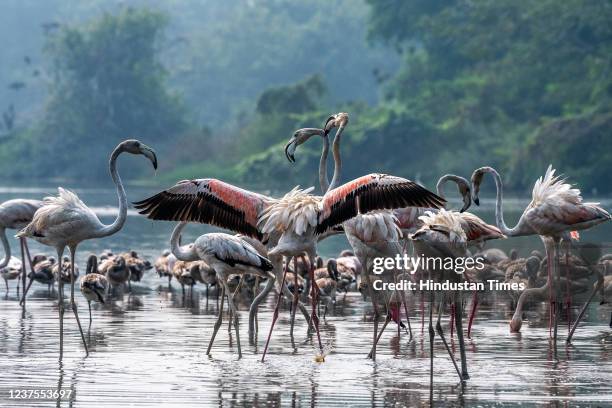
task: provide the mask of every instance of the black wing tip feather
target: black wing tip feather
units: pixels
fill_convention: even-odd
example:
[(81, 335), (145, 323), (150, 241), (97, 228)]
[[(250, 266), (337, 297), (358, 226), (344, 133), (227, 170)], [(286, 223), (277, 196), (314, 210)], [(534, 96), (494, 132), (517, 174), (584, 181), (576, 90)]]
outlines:
[[(379, 184), (374, 186), (368, 185), (361, 186), (351, 193), (344, 199), (332, 205), (332, 214), (317, 226), (315, 230), (315, 234), (321, 234), (341, 223), (354, 217), (360, 213), (364, 214), (376, 210), (410, 207), (441, 208), (445, 206), (446, 200), (422, 186), (409, 180), (402, 183), (389, 185), (383, 185)], [(358, 197), (359, 201), (359, 212), (356, 203)]]
[(175, 221), (196, 222), (229, 229), (256, 239), (262, 240), (262, 233), (244, 220), (244, 212), (229, 206), (214, 196), (199, 192), (195, 197), (178, 194), (173, 194), (163, 191), (155, 195), (143, 200), (133, 203), (139, 214), (146, 215), (148, 219), (167, 221)]
[(261, 263), (261, 269), (266, 272), (273, 270), (273, 264), (266, 258), (260, 255), (259, 256)]

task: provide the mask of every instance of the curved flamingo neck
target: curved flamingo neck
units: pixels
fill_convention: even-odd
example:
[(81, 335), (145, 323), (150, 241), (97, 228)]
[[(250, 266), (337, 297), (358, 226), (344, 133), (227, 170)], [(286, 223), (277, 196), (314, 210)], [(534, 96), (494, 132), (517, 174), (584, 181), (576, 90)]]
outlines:
[(452, 174), (445, 174), (437, 181), (436, 188), (437, 193), (440, 197), (444, 197), (443, 187), (445, 183), (452, 181), (459, 185), (463, 183), (469, 186), (469, 185), (468, 181), (464, 178), (460, 176)]
[(327, 171), (327, 162), (329, 150), (329, 139), (328, 135), (323, 135), (323, 146), (319, 166), (319, 181), (322, 193), (324, 195), (329, 188), (329, 181)]
[(114, 149), (111, 155), (109, 163), (109, 168), (112, 179), (116, 187), (119, 203), (119, 212), (118, 216), (112, 224), (104, 226), (96, 235), (99, 237), (109, 236), (119, 231), (123, 226), (127, 217), (127, 199), (124, 187), (123, 186), (122, 181), (118, 173), (117, 166), (117, 161), (118, 157), (124, 150), (124, 146), (120, 145)]
[(10, 260), (11, 256), (11, 251), (9, 243), (7, 237), (6, 238), (5, 228), (1, 227), (3, 228), (0, 228), (0, 239), (1, 239), (5, 254), (4, 258), (0, 262), (0, 268), (3, 268), (7, 266)]
[(199, 259), (195, 252), (195, 248), (191, 248), (183, 246), (180, 246), (180, 239), (181, 233), (184, 228), (187, 224), (187, 222), (180, 222), (174, 229), (172, 233), (170, 243), (172, 252), (178, 260), (185, 261), (195, 261)]
[(510, 228), (506, 225), (503, 214), (503, 185), (500, 174), (494, 169), (489, 167), (484, 169), (484, 171), (492, 174), (494, 178), (496, 186), (496, 205), (495, 214), (497, 227), (499, 228), (504, 235), (509, 236), (528, 235), (520, 230), (520, 221), (512, 228)]
[(342, 166), (342, 162), (340, 152), (340, 147), (341, 137), (345, 126), (340, 126), (336, 132), (334, 138), (332, 148), (332, 152), (334, 160), (334, 173), (330, 184), (328, 190), (331, 190), (339, 186), (341, 177)]

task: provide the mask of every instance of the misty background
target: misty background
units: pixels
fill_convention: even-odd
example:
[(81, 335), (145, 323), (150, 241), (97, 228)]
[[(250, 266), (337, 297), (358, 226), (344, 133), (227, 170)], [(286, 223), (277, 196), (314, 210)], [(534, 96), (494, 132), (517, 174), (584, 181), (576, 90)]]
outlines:
[(474, 168), (489, 164), (499, 169), (509, 190), (526, 195), (550, 162), (589, 196), (612, 193), (609, 177), (612, 164), (612, 3), (608, 1), (504, 0), (475, 2), (446, 0), (309, 0), (180, 0), (128, 1), (104, 0), (3, 0), (0, 4), (0, 167), (4, 183), (77, 182), (110, 185), (107, 162), (111, 150), (121, 139), (137, 138), (158, 150), (160, 169), (155, 179), (145, 161), (121, 159), (120, 170), (124, 178), (139, 183), (172, 184), (176, 179), (214, 177), (253, 188), (279, 190), (297, 185), (316, 185), (320, 142), (314, 140), (298, 150), (295, 165), (287, 162), (282, 147), (298, 127), (321, 127), (329, 114), (344, 110), (351, 115), (342, 145), (345, 181), (376, 170), (418, 180), (432, 188), (439, 176), (450, 171), (468, 177)]

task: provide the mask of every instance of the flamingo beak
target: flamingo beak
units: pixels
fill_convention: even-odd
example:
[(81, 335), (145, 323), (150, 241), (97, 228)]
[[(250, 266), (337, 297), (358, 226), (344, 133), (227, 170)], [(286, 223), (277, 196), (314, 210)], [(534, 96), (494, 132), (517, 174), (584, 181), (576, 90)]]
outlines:
[(286, 156), (289, 162), (294, 163), (295, 159), (294, 154), (297, 146), (296, 145), (296, 138), (292, 138), (287, 144), (284, 149), (285, 153)]
[(471, 205), (471, 198), (470, 194), (467, 194), (463, 199), (464, 203), (463, 207), (460, 209), (460, 213), (462, 213), (466, 211)]
[(142, 144), (140, 148), (141, 153), (151, 161), (153, 166), (156, 171), (158, 166), (157, 157), (155, 151), (151, 148), (143, 144)]

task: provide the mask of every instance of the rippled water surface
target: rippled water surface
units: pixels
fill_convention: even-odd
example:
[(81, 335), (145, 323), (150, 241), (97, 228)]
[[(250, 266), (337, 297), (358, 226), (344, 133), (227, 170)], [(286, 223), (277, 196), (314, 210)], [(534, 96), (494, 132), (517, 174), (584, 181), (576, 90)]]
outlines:
[[(191, 299), (183, 299), (178, 284), (170, 289), (152, 272), (134, 287), (134, 293), (94, 307), (92, 328), (87, 337), (91, 354), (86, 358), (71, 310), (66, 310), (64, 360), (58, 363), (58, 337), (57, 300), (49, 297), (46, 288), (36, 285), (29, 295), (26, 314), (23, 318), (15, 294), (15, 280), (11, 284), (8, 298), (0, 288), (0, 406), (37, 406), (32, 400), (21, 402), (8, 399), (9, 389), (38, 387), (74, 390), (72, 401), (40, 401), (38, 406), (317, 406), (410, 406), (429, 405), (429, 347), (427, 329), (421, 332), (420, 294), (409, 301), (415, 341), (389, 327), (381, 339), (376, 363), (366, 358), (372, 338), (371, 308), (355, 291), (342, 300), (320, 325), (328, 353), (324, 363), (315, 362), (316, 350), (312, 338), (307, 337), (304, 319), (297, 313), (295, 348), (289, 336), (288, 308), (282, 309), (265, 364), (260, 362), (276, 296), (270, 296), (260, 312), (257, 345), (248, 345), (246, 304), (242, 304), (240, 313), (243, 359), (238, 360), (235, 334), (227, 334), (227, 315), (210, 357), (205, 354), (217, 311), (216, 297), (207, 298), (203, 288), (196, 288)], [(462, 388), (441, 342), (436, 338), (434, 369), (434, 395), (438, 405), (612, 406), (612, 337), (608, 325), (611, 308), (596, 301), (591, 305), (571, 347), (566, 348), (563, 342), (567, 327), (563, 321), (558, 360), (553, 359), (548, 337), (547, 314), (544, 306), (529, 308), (521, 334), (509, 333), (510, 304), (502, 295), (487, 300), (479, 312), (472, 339), (466, 342), (470, 379)], [(172, 223), (154, 223), (131, 213), (123, 231), (111, 238), (83, 243), (79, 255), (80, 267), (90, 251), (134, 249), (152, 260), (167, 245)], [(112, 220), (116, 199), (113, 190), (76, 190), (86, 203), (96, 208), (105, 222)], [(54, 190), (50, 188), (0, 189), (0, 200), (16, 197), (39, 197)], [(536, 238), (503, 241), (498, 246), (518, 248), (522, 255), (542, 246)], [(583, 239), (599, 242), (608, 241), (612, 227), (606, 226), (583, 234)], [(343, 238), (335, 238), (320, 248), (323, 255), (332, 255), (347, 246)], [(186, 240), (211, 230), (200, 225), (188, 228)], [(81, 320), (87, 325), (87, 304), (77, 292)], [(129, 200), (136, 200), (151, 192), (144, 189), (128, 189)], [(512, 202), (511, 222), (526, 203), (520, 200)], [(476, 213), (492, 223), (491, 204)], [(32, 253), (51, 251), (32, 243)], [(456, 337), (450, 345), (458, 353)], [(19, 251), (15, 241), (11, 238), (14, 253)], [(448, 332), (448, 317), (444, 317), (444, 326)]]

